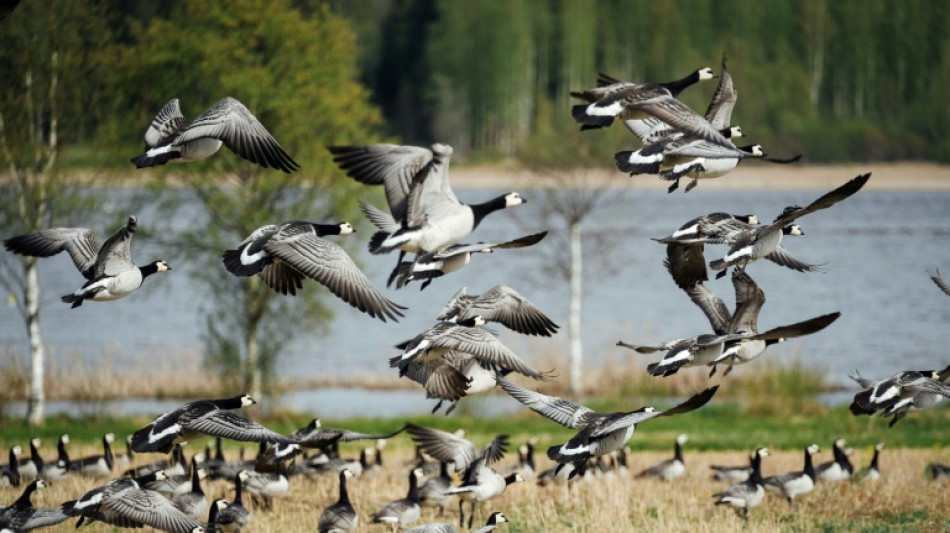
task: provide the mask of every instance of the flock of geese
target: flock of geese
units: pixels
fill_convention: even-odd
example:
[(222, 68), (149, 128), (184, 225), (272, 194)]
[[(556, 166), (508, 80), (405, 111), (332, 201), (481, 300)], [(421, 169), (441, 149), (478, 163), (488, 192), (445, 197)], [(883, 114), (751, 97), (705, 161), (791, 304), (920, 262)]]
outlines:
[[(568, 441), (545, 450), (554, 467), (545, 472), (534, 472), (534, 441), (519, 448), (519, 466), (504, 471), (495, 468), (510, 444), (502, 434), (480, 449), (462, 435), (411, 424), (387, 434), (373, 435), (322, 427), (318, 419), (288, 435), (277, 433), (235, 411), (256, 402), (249, 396), (190, 402), (161, 415), (129, 437), (125, 456), (113, 452), (114, 434), (103, 436), (103, 454), (72, 461), (67, 453), (68, 437), (60, 438), (58, 460), (48, 463), (39, 455), (39, 439), (31, 441), (28, 459), (19, 445), (13, 446), (0, 483), (13, 488), (30, 479), (21, 497), (0, 511), (1, 533), (26, 531), (77, 518), (77, 526), (98, 521), (122, 528), (147, 526), (169, 532), (240, 531), (252, 520), (245, 496), (270, 509), (273, 499), (288, 493), (292, 476), (336, 475), (340, 498), (322, 511), (316, 528), (322, 532), (353, 532), (360, 520), (348, 497), (347, 480), (381, 466), (381, 447), (364, 449), (359, 462), (340, 458), (339, 443), (409, 434), (418, 449), (418, 460), (409, 468), (407, 496), (381, 506), (369, 519), (397, 530), (415, 525), (423, 505), (443, 508), (458, 498), (460, 527), (471, 527), (481, 505), (501, 495), (509, 484), (529, 480), (569, 483), (609, 469), (626, 470), (626, 446), (638, 425), (654, 418), (684, 414), (708, 404), (722, 385), (709, 386), (666, 411), (647, 406), (632, 411), (601, 413), (573, 401), (516, 385), (511, 379), (515, 373), (542, 383), (554, 378), (553, 371), (536, 369), (484, 327), (490, 321), (525, 335), (552, 337), (560, 327), (515, 289), (501, 284), (476, 296), (460, 289), (437, 315), (435, 325), (395, 346), (401, 352), (388, 362), (401, 376), (416, 382), (449, 413), (462, 398), (499, 388), (537, 414), (577, 432)], [(822, 269), (796, 259), (783, 246), (783, 237), (805, 235), (798, 220), (848, 199), (867, 183), (871, 175), (863, 173), (804, 206), (787, 206), (770, 224), (760, 224), (757, 215), (714, 212), (697, 217), (657, 241), (667, 247), (665, 265), (675, 283), (708, 318), (711, 329), (658, 344), (617, 343), (643, 354), (663, 353), (647, 370), (652, 376), (667, 377), (689, 367), (708, 366), (710, 378), (723, 366), (723, 375), (761, 355), (772, 344), (825, 330), (841, 315), (833, 311), (759, 332), (758, 319), (766, 297), (746, 268), (761, 259), (804, 273)], [(477, 204), (461, 203), (448, 183), (451, 146), (436, 143), (429, 148), (383, 144), (328, 147), (334, 162), (354, 181), (384, 188), (388, 211), (362, 201), (362, 211), (378, 230), (368, 241), (371, 254), (400, 253), (386, 286), (421, 281), (421, 288), (467, 265), (474, 254), (531, 246), (546, 237), (545, 230), (499, 243), (466, 242), (487, 215), (527, 202), (517, 191)], [(731, 141), (743, 133), (730, 119), (738, 94), (723, 61), (718, 87), (705, 115), (699, 115), (676, 98), (692, 84), (717, 77), (709, 67), (669, 83), (629, 83), (601, 74), (596, 88), (570, 93), (586, 102), (572, 107), (572, 116), (585, 130), (607, 127), (619, 118), (644, 147), (616, 154), (617, 168), (632, 175), (652, 174), (673, 182), (671, 193), (682, 177), (691, 178), (687, 192), (701, 180), (723, 176), (748, 157), (786, 164), (799, 158), (771, 159), (760, 145), (738, 147)], [(294, 297), (309, 278), (370, 317), (397, 322), (407, 308), (388, 299), (331, 238), (354, 233), (352, 224), (292, 220), (260, 227), (221, 258), (226, 270), (236, 277), (257, 276), (275, 292)], [(137, 168), (204, 159), (224, 147), (263, 167), (293, 173), (299, 166), (244, 105), (229, 96), (188, 123), (176, 98), (165, 105), (145, 132), (146, 152), (132, 159)], [(172, 270), (163, 259), (136, 267), (129, 248), (139, 220), (134, 215), (102, 244), (89, 228), (51, 228), (5, 239), (7, 251), (44, 258), (66, 251), (87, 282), (61, 299), (76, 308), (85, 301), (113, 301), (135, 292), (150, 275)], [(768, 449), (753, 450), (748, 466), (714, 466), (714, 477), (732, 484), (714, 495), (716, 505), (732, 505), (743, 518), (763, 500), (766, 491), (778, 493), (790, 503), (813, 489), (816, 481), (843, 481), (855, 475), (845, 440), (833, 443), (834, 461), (815, 466), (816, 444), (805, 446), (803, 470), (762, 478), (761, 465)], [(895, 423), (913, 411), (932, 407), (950, 395), (950, 366), (940, 371), (906, 371), (880, 381), (852, 376), (863, 389), (850, 407), (854, 415), (880, 413)], [(35, 509), (30, 498), (34, 491), (73, 472), (98, 478), (124, 473), (53, 509)], [(637, 475), (671, 481), (686, 473), (681, 447), (688, 439), (683, 434), (675, 440), (674, 457)], [(221, 451), (221, 439), (261, 444), (256, 461), (226, 461)], [(710, 268), (720, 278), (731, 272), (736, 304), (732, 311), (707, 285)], [(204, 477), (228, 479), (234, 483), (234, 498), (209, 501), (200, 486)], [(185, 461), (182, 443), (206, 436), (217, 437), (218, 445)], [(131, 464), (133, 455), (146, 453), (171, 454), (171, 458), (146, 465)], [(455, 532), (453, 524), (437, 523), (409, 528), (412, 533)], [(495, 511), (478, 532), (487, 533), (509, 518)], [(877, 480), (879, 444), (865, 477)], [(708, 262), (705, 248), (718, 245), (724, 249)], [(934, 282), (950, 295), (950, 289), (935, 271)], [(934, 477), (948, 474), (937, 464), (930, 466)]]

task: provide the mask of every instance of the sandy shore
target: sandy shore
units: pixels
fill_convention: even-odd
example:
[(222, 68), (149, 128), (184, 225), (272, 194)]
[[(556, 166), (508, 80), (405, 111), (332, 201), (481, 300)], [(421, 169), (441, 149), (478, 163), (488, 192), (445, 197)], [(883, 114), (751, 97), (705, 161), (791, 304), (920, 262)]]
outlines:
[[(950, 166), (931, 163), (903, 162), (830, 165), (781, 165), (745, 163), (731, 173), (720, 178), (700, 181), (697, 190), (796, 190), (832, 188), (862, 173), (871, 172), (873, 176), (865, 188), (877, 190), (950, 190)], [(502, 166), (476, 166), (451, 169), (451, 180), (455, 187), (467, 187), (506, 188), (511, 187), (529, 188), (539, 186), (549, 179), (561, 184), (583, 184), (651, 190), (666, 190), (670, 183), (651, 176), (630, 177), (613, 169), (573, 170), (556, 171), (544, 174)], [(687, 184), (687, 180), (681, 180), (681, 190)]]

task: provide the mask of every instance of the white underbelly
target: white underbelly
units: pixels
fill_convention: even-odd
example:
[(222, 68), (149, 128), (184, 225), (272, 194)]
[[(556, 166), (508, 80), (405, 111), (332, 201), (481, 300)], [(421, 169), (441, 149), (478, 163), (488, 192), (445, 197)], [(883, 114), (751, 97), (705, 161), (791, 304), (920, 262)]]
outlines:
[(221, 140), (208, 138), (203, 138), (192, 141), (180, 146), (172, 147), (179, 151), (182, 155), (178, 161), (184, 162), (201, 160), (210, 156), (217, 152), (223, 144)]

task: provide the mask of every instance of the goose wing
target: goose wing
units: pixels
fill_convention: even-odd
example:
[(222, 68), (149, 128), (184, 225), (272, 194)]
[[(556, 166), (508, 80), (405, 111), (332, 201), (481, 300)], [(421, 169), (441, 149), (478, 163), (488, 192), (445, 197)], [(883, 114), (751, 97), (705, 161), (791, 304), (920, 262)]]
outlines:
[[(823, 272), (822, 265), (816, 264), (809, 264), (795, 258), (790, 254), (780, 245), (774, 251), (765, 256), (766, 259), (782, 266), (801, 272)], [(738, 242), (735, 248), (741, 248)]]
[(489, 252), (495, 249), (504, 249), (525, 247), (533, 245), (540, 241), (549, 233), (545, 231), (543, 232), (529, 235), (512, 240), (500, 243), (479, 242), (470, 244), (466, 243), (455, 244), (442, 248), (423, 257), (429, 257), (429, 260), (443, 260), (458, 255), (469, 253)]
[(258, 275), (266, 285), (275, 291), (284, 294), (295, 295), (297, 289), (302, 289), (304, 276), (296, 270), (284, 262), (277, 262), (265, 265)]
[(536, 306), (514, 289), (506, 285), (498, 285), (480, 295), (465, 309), (458, 314), (458, 319), (464, 319), (479, 315), (487, 321), (498, 322), (513, 330), (523, 334), (531, 335), (550, 336), (554, 334), (559, 327)]
[(17, 531), (28, 531), (34, 529), (52, 526), (60, 523), (69, 518), (60, 508), (43, 508), (39, 509), (35, 509), (32, 515), (21, 525), (17, 529)]
[(863, 187), (870, 177), (872, 173), (867, 173), (858, 176), (850, 180), (844, 184), (825, 194), (807, 206), (803, 208), (795, 210), (790, 210), (778, 218), (767, 229), (780, 229), (790, 224), (799, 218), (813, 212), (827, 208), (851, 196)]
[(442, 334), (430, 339), (430, 347), (457, 351), (473, 355), (486, 365), (495, 370), (512, 370), (535, 379), (546, 379), (546, 374), (533, 368), (499, 340), (490, 331), (476, 327), (459, 327), (451, 328), (451, 329)]
[(498, 385), (504, 389), (508, 394), (535, 412), (563, 426), (575, 429), (580, 429), (586, 426), (593, 420), (603, 415), (582, 405), (566, 399), (547, 395), (518, 386), (501, 376), (496, 377)]
[(757, 319), (761, 309), (766, 300), (764, 292), (744, 270), (733, 269), (732, 280), (735, 292), (736, 306), (735, 312), (729, 322), (728, 331), (732, 333), (739, 331), (757, 333)]
[(426, 148), (388, 144), (375, 145), (335, 146), (328, 147), (334, 162), (352, 178), (367, 185), (383, 185), (388, 204), (393, 217), (398, 222), (406, 221), (407, 215), (407, 202), (415, 176), (425, 169), (433, 157), (432, 151)]
[(294, 444), (294, 440), (279, 434), (251, 420), (233, 412), (221, 409), (216, 409), (195, 415), (186, 413), (179, 417), (179, 422), (183, 428), (191, 431), (222, 438), (245, 442), (265, 442), (285, 444)]
[(392, 215), (384, 212), (370, 203), (360, 200), (359, 203), (361, 210), (374, 226), (380, 230), (389, 233), (393, 233), (401, 229), (401, 225), (396, 221)]
[(152, 121), (145, 134), (145, 142), (149, 148), (153, 148), (167, 144), (173, 141), (186, 127), (187, 123), (181, 112), (179, 105), (179, 100), (176, 98), (169, 101), (159, 112)]
[(92, 279), (97, 279), (104, 276), (114, 276), (129, 270), (133, 267), (130, 251), (130, 243), (137, 226), (137, 217), (133, 215), (129, 217), (126, 225), (109, 237), (99, 250)]
[(670, 241), (667, 245), (667, 253), (663, 263), (676, 285), (688, 293), (696, 286), (708, 280), (704, 250), (704, 245), (700, 244), (682, 244)]
[(622, 414), (616, 417), (611, 417), (608, 422), (597, 427), (592, 433), (592, 437), (599, 437), (620, 429), (624, 429), (652, 418), (663, 416), (668, 416), (685, 413), (696, 409), (703, 406), (711, 399), (718, 389), (718, 384), (698, 393), (677, 406), (665, 411), (655, 411), (649, 412), (641, 410)]
[(732, 78), (727, 69), (726, 64), (726, 58), (723, 54), (721, 70), (718, 86), (709, 105), (703, 117), (717, 130), (721, 130), (730, 126), (731, 116), (736, 103), (738, 94)]
[(174, 140), (173, 144), (180, 145), (203, 138), (213, 138), (221, 141), (232, 151), (247, 160), (267, 168), (275, 168), (288, 173), (299, 169), (299, 165), (292, 159), (252, 113), (239, 101), (231, 97), (227, 97), (220, 100), (199, 116)]
[[(445, 400), (456, 401), (466, 395), (466, 390), (471, 380), (449, 362), (447, 357), (451, 354), (463, 355), (456, 352), (450, 352), (442, 357), (424, 361), (414, 360), (407, 366), (406, 377), (424, 386), (428, 396)], [(464, 356), (470, 360), (472, 356)]]
[(642, 111), (669, 124), (672, 128), (708, 141), (726, 148), (734, 149), (733, 144), (705, 119), (679, 100), (671, 96), (668, 90), (660, 86), (647, 91), (638, 91), (623, 101), (625, 105)]
[(440, 311), (436, 319), (442, 321), (446, 321), (455, 318), (460, 318), (465, 311), (478, 297), (476, 296), (469, 296), (467, 293), (467, 287), (461, 287), (450, 299)]
[(88, 279), (93, 279), (93, 270), (101, 245), (98, 239), (91, 229), (83, 228), (54, 228), (34, 232), (6, 239), (3, 244), (7, 250), (18, 254), (39, 257), (49, 257), (65, 250), (69, 255), (77, 269)]
[(840, 317), (841, 312), (835, 312), (816, 317), (800, 322), (774, 328), (762, 333), (748, 337), (754, 340), (766, 340), (783, 338), (785, 339), (798, 337), (811, 334), (824, 329)]
[(316, 236), (311, 230), (301, 226), (288, 226), (268, 241), (264, 246), (264, 250), (285, 262), (298, 272), (324, 285), (335, 295), (359, 310), (385, 322), (387, 318), (396, 321), (403, 316), (399, 309), (406, 309), (384, 297), (353, 261), (343, 248), (332, 242)]
[(950, 296), (950, 285), (940, 277), (939, 270), (935, 270), (929, 273), (932, 281), (936, 284), (938, 288), (946, 294)]
[(405, 531), (405, 533), (457, 533), (456, 529), (452, 524), (446, 523), (432, 523), (418, 526), (417, 526)]
[(452, 152), (452, 148), (447, 145), (435, 144), (432, 148), (432, 159), (427, 166), (414, 177), (407, 203), (407, 210), (406, 223), (409, 227), (417, 228), (429, 223), (436, 224), (440, 220), (454, 215), (462, 205), (451, 188), (448, 178), (448, 168)]
[[(733, 318), (722, 299), (716, 295), (702, 283), (697, 283), (686, 291), (691, 300), (695, 304), (701, 309), (708, 319), (713, 330), (718, 334), (722, 334), (727, 332), (729, 325)], [(705, 263), (703, 260), (703, 267), (705, 271)]]
[(409, 423), (406, 430), (410, 435), (415, 444), (423, 451), (441, 462), (452, 462), (455, 467), (456, 471), (464, 471), (479, 455), (477, 449), (471, 442), (454, 434)]
[(190, 533), (197, 528), (202, 528), (202, 524), (186, 515), (169, 500), (157, 492), (144, 489), (129, 489), (121, 492), (114, 497), (104, 498), (102, 505), (103, 509), (145, 525), (171, 533)]
[(731, 145), (727, 146), (691, 135), (688, 135), (681, 138), (671, 140), (664, 145), (663, 155), (685, 158), (696, 158), (700, 157), (710, 159), (742, 158), (750, 156), (750, 153), (737, 148)]

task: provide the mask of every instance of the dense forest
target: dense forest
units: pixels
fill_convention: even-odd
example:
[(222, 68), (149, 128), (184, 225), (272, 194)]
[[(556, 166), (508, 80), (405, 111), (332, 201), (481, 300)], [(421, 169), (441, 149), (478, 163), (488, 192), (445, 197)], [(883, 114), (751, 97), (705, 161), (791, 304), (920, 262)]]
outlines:
[[(367, 140), (371, 132), (397, 142), (425, 145), (436, 140), (452, 144), (462, 159), (518, 158), (526, 163), (562, 166), (593, 163), (608, 166), (614, 149), (630, 146), (630, 138), (621, 128), (579, 136), (569, 114), (569, 91), (592, 86), (599, 71), (632, 81), (668, 81), (707, 65), (718, 71), (724, 53), (740, 94), (734, 118), (749, 138), (775, 153), (805, 153), (808, 161), (927, 159), (950, 162), (950, 107), (944, 104), (950, 80), (950, 6), (935, 0), (884, 1), (768, 0), (485, 0), (474, 2), (427, 0), (281, 0), (242, 0), (224, 3), (104, 1), (82, 3), (60, 2), (43, 17), (44, 0), (25, 0), (3, 24), (5, 39), (0, 74), (5, 81), (0, 107), (12, 121), (10, 110), (22, 104), (23, 67), (32, 63), (34, 91), (43, 86), (46, 38), (67, 45), (59, 62), (61, 90), (59, 140), (67, 162), (101, 166), (139, 146), (148, 119), (171, 97), (180, 97), (186, 116), (195, 115), (227, 92), (248, 104), (278, 135), (311, 168), (327, 163), (312, 141), (355, 142)], [(682, 98), (695, 109), (704, 109), (715, 84), (689, 89)], [(314, 31), (355, 32), (355, 38), (321, 35), (314, 40), (335, 44), (317, 49), (305, 45)], [(350, 90), (329, 90), (339, 74), (361, 84)], [(341, 64), (347, 46), (356, 46), (357, 64)], [(306, 22), (316, 17), (334, 21), (317, 29)], [(68, 14), (70, 26), (58, 24)]]

